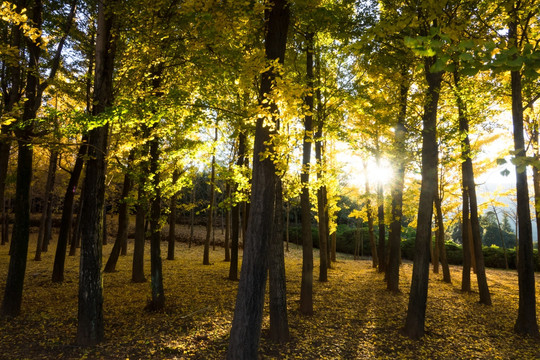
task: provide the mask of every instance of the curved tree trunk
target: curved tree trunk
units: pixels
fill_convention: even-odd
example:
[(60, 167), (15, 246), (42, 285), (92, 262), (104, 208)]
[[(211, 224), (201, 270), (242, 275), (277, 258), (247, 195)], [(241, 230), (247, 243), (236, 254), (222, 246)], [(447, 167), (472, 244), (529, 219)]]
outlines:
[(415, 245), (415, 252), (411, 287), (405, 326), (403, 330), (405, 335), (413, 339), (418, 339), (424, 335), (425, 314), (428, 290), (429, 270), (429, 245), (431, 241), (431, 227), (433, 211), (433, 199), (436, 194), (438, 155), (436, 124), (438, 100), (442, 76), (442, 72), (430, 73), (430, 66), (436, 62), (436, 57), (424, 58), (424, 70), (428, 86), (424, 108), (422, 137), (423, 141), (422, 152), (422, 180), (417, 221), (417, 231)]
[[(128, 232), (129, 216), (128, 205), (127, 201), (132, 187), (131, 175), (129, 173), (130, 166), (128, 165), (128, 169), (126, 174), (124, 174), (124, 178), (120, 203), (118, 211), (118, 232), (110, 254), (104, 269), (104, 272), (109, 273), (115, 271), (117, 262), (123, 245), (127, 240)], [(129, 156), (128, 163), (130, 163), (134, 156), (132, 151)]]
[[(271, 150), (269, 143), (271, 134), (269, 128), (264, 126), (264, 118), (257, 119), (255, 136), (251, 202), (248, 227), (244, 244), (244, 255), (229, 343), (227, 359), (233, 360), (256, 359), (260, 336), (268, 265), (268, 248), (272, 233), (276, 175), (275, 166), (270, 158), (260, 159), (260, 154)], [(265, 47), (267, 60), (276, 60), (283, 65), (289, 22), (289, 9), (287, 0), (274, 0), (269, 3), (270, 7), (265, 13), (266, 23)], [(260, 93), (260, 100), (267, 99), (268, 94), (272, 91), (272, 84), (277, 75), (276, 71), (272, 66), (262, 74)], [(276, 106), (272, 105), (271, 110), (276, 115)], [(276, 122), (275, 118), (265, 120)]]
[(62, 282), (64, 279), (64, 271), (65, 259), (69, 235), (72, 227), (73, 207), (76, 190), (84, 164), (84, 157), (87, 152), (87, 144), (88, 138), (85, 134), (82, 139), (83, 145), (80, 146), (74, 166), (64, 197), (61, 220), (53, 268), (52, 279), (53, 282)]

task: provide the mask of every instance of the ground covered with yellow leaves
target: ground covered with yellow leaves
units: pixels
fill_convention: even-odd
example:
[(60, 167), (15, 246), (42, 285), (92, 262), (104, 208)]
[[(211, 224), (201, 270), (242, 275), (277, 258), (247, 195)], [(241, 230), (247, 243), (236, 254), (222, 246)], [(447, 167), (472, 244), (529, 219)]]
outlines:
[[(403, 325), (406, 312), (412, 264), (403, 264), (401, 268), (401, 294), (393, 294), (386, 291), (383, 276), (375, 271), (368, 260), (356, 261), (342, 255), (329, 274), (329, 282), (314, 284), (314, 316), (305, 317), (297, 311), (300, 289), (301, 267), (301, 249), (292, 245), (286, 257), (289, 321), (292, 339), (287, 344), (274, 344), (265, 338), (269, 317), (264, 320), (260, 351), (261, 359), (540, 359), (540, 342), (536, 339), (520, 337), (513, 333), (513, 326), (517, 313), (517, 275), (515, 271), (491, 270), (487, 272), (493, 303), (490, 307), (478, 304), (478, 293), (460, 293), (461, 267), (451, 267), (453, 284), (442, 283), (440, 275), (431, 274), (426, 319), (427, 334), (422, 340), (412, 341), (400, 335), (399, 330)], [(45, 253), (41, 262), (28, 261), (21, 316), (11, 320), (0, 319), (0, 359), (221, 359), (225, 357), (236, 292), (237, 283), (227, 280), (229, 264), (223, 261), (223, 247), (211, 252), (212, 266), (202, 266), (203, 247), (177, 243), (176, 261), (163, 260), (166, 310), (157, 314), (143, 311), (150, 295), (150, 283), (136, 284), (131, 282), (131, 255), (120, 257), (116, 273), (104, 275), (104, 313), (106, 341), (102, 344), (88, 349), (74, 345), (77, 320), (78, 257), (67, 257), (64, 284), (54, 284), (50, 282), (54, 251)], [(8, 245), (0, 248), (0, 288), (4, 290), (8, 264)], [(105, 245), (105, 257), (110, 252), (112, 245)], [(163, 242), (163, 255), (167, 246)]]

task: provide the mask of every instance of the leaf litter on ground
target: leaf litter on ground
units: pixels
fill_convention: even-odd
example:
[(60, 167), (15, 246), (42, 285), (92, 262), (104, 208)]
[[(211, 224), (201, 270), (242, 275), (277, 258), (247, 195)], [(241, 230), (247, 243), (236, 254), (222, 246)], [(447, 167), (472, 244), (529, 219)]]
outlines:
[[(314, 315), (305, 316), (298, 312), (302, 261), (301, 247), (291, 244), (286, 256), (288, 311), (291, 339), (287, 344), (273, 344), (266, 336), (269, 321), (266, 301), (260, 349), (260, 359), (540, 359), (540, 340), (516, 335), (513, 330), (518, 304), (517, 272), (513, 271), (487, 269), (487, 275), (493, 302), (492, 306), (479, 305), (477, 292), (461, 293), (461, 267), (451, 266), (452, 284), (442, 283), (442, 275), (431, 273), (426, 314), (426, 336), (415, 342), (400, 335), (406, 313), (412, 268), (412, 263), (402, 263), (400, 270), (400, 294), (386, 291), (384, 276), (372, 268), (370, 259), (353, 260), (351, 256), (340, 254), (330, 270), (328, 283), (314, 282)], [(202, 265), (203, 246), (177, 243), (174, 261), (163, 260), (166, 306), (165, 311), (154, 313), (143, 310), (150, 297), (150, 283), (131, 283), (131, 252), (119, 259), (116, 272), (103, 274), (105, 342), (95, 347), (77, 347), (74, 342), (77, 324), (78, 256), (66, 258), (65, 280), (62, 284), (51, 283), (51, 277), (54, 251), (44, 252), (42, 261), (36, 262), (29, 256), (25, 281), (21, 315), (13, 319), (0, 319), (0, 359), (221, 359), (225, 357), (236, 296), (237, 282), (228, 280), (229, 263), (225, 261), (222, 246), (211, 252), (212, 266)], [(4, 289), (9, 261), (9, 246), (1, 246), (0, 251), (0, 287)], [(112, 248), (110, 243), (103, 248), (105, 261)], [(149, 256), (145, 256), (146, 273), (150, 270)], [(314, 279), (318, 274), (318, 262), (315, 260)], [(166, 254), (167, 243), (162, 242), (162, 254)], [(471, 273), (472, 289), (476, 286), (475, 276)], [(33, 233), (30, 248), (36, 240)]]

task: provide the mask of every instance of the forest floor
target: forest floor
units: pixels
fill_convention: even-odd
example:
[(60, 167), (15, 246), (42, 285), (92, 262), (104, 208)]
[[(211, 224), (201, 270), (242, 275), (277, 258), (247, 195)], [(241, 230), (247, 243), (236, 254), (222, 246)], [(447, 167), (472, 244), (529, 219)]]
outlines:
[[(517, 275), (515, 271), (488, 269), (487, 274), (494, 306), (479, 305), (477, 292), (461, 293), (461, 267), (451, 267), (452, 284), (441, 282), (442, 274), (431, 274), (426, 317), (426, 336), (418, 341), (412, 341), (400, 335), (399, 329), (403, 326), (407, 307), (412, 265), (407, 262), (401, 266), (400, 294), (386, 292), (383, 276), (372, 269), (370, 260), (355, 260), (342, 254), (329, 272), (329, 282), (314, 282), (314, 316), (302, 316), (298, 310), (302, 261), (300, 248), (291, 244), (286, 260), (289, 319), (291, 341), (285, 344), (273, 344), (267, 339), (268, 315), (264, 318), (260, 352), (260, 359), (540, 359), (540, 344), (538, 340), (515, 335), (513, 330), (518, 304)], [(166, 242), (162, 247), (166, 307), (163, 312), (151, 313), (143, 310), (150, 296), (150, 283), (131, 283), (132, 242), (127, 256), (119, 258), (117, 272), (103, 276), (104, 300), (105, 341), (96, 347), (79, 347), (74, 344), (77, 322), (78, 256), (66, 258), (65, 282), (55, 285), (50, 281), (55, 247), (53, 243), (41, 262), (32, 261), (36, 238), (34, 233), (31, 238), (21, 315), (11, 320), (0, 319), (0, 359), (221, 359), (225, 357), (238, 283), (227, 280), (229, 263), (224, 262), (224, 248), (219, 247), (210, 254), (213, 266), (202, 266), (203, 246), (177, 243), (175, 261), (166, 260)], [(4, 289), (8, 266), (8, 246), (0, 246), (0, 289)], [(103, 247), (104, 263), (112, 248), (110, 244)], [(149, 258), (146, 254), (146, 272), (150, 269)], [(315, 280), (318, 275), (318, 263), (315, 259)]]

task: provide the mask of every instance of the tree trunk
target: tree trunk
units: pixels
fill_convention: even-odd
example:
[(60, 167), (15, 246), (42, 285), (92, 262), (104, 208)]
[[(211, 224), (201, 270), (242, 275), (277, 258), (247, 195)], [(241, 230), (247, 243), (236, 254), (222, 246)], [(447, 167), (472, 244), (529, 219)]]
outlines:
[[(309, 192), (309, 178), (311, 151), (313, 124), (313, 92), (308, 90), (304, 102), (308, 108), (308, 112), (304, 118), (304, 126), (303, 151), (301, 178), (301, 184), (302, 188), (300, 196), (301, 216), (302, 251), (302, 272), (300, 302), (300, 311), (304, 314), (313, 314), (313, 245), (311, 225), (311, 206)], [(308, 86), (313, 90), (313, 33), (306, 34), (307, 53), (306, 72), (307, 76)]]
[[(519, 301), (518, 314), (514, 328), (517, 333), (538, 337), (539, 333), (536, 312), (535, 283), (532, 236), (532, 227), (531, 223), (526, 169), (522, 169), (516, 164), (517, 212), (519, 237), (518, 268)], [(513, 70), (511, 74), (512, 106), (512, 118), (513, 122), (515, 154), (516, 158), (526, 157), (523, 122), (523, 109), (521, 75), (520, 70)], [(518, 8), (513, 8), (509, 25), (509, 39), (517, 48), (518, 42)]]
[(129, 219), (128, 199), (132, 186), (131, 176), (129, 173), (131, 160), (133, 160), (134, 154), (132, 150), (129, 156), (127, 173), (124, 174), (124, 178), (120, 203), (118, 211), (118, 232), (112, 249), (103, 272), (110, 273), (115, 271), (117, 262), (124, 243), (127, 242)]
[(384, 211), (384, 204), (383, 187), (380, 182), (377, 187), (377, 192), (378, 224), (378, 247), (377, 251), (378, 255), (378, 272), (386, 272), (386, 257), (385, 234)]
[[(232, 360), (256, 359), (261, 329), (268, 263), (268, 249), (272, 233), (276, 178), (274, 162), (269, 158), (260, 159), (260, 153), (273, 152), (269, 145), (271, 134), (269, 128), (264, 126), (264, 118), (257, 119), (254, 148), (251, 202), (248, 227), (244, 244), (244, 254), (240, 279), (228, 349), (227, 359)], [(289, 8), (286, 0), (274, 0), (269, 3), (270, 7), (265, 11), (266, 25), (265, 42), (266, 58), (271, 61), (276, 60), (283, 65), (289, 22)], [(262, 74), (260, 93), (261, 102), (268, 99), (268, 95), (272, 90), (272, 85), (278, 73), (272, 66)], [(277, 107), (274, 103), (270, 110), (276, 115)], [(275, 118), (265, 120), (274, 122)]]
[[(171, 196), (170, 203), (169, 230), (168, 245), (168, 249), (167, 260), (174, 260), (175, 256), (176, 229), (177, 207), (177, 194), (176, 192)], [(174, 170), (173, 177), (172, 181), (174, 186), (176, 184), (179, 178), (180, 174), (178, 170)]]
[(409, 83), (406, 77), (406, 71), (402, 71), (401, 75), (402, 77), (400, 87), (400, 110), (398, 116), (394, 134), (394, 167), (395, 171), (394, 180), (391, 187), (391, 193), (392, 201), (391, 210), (392, 216), (389, 229), (388, 243), (389, 249), (389, 255), (388, 266), (386, 274), (387, 284), (387, 290), (394, 292), (399, 292), (399, 269), (401, 254), (401, 234), (403, 194), (406, 159), (406, 149), (405, 145), (406, 135), (406, 129), (405, 125), (409, 87)]
[(471, 266), (471, 252), (469, 251), (471, 242), (469, 229), (470, 225), (468, 198), (467, 192), (463, 187), (462, 192), (462, 201), (463, 205), (462, 214), (462, 243), (463, 261), (462, 280), (462, 284), (461, 291), (466, 292), (471, 292), (471, 280), (470, 276)]
[(72, 227), (73, 207), (76, 190), (78, 185), (80, 176), (82, 172), (84, 164), (84, 158), (88, 150), (86, 143), (89, 138), (85, 135), (82, 139), (83, 144), (80, 147), (77, 156), (64, 197), (61, 220), (53, 268), (52, 279), (53, 282), (62, 282), (64, 279), (64, 271), (65, 259), (69, 235)]
[(163, 284), (163, 278), (161, 252), (160, 248), (161, 238), (161, 234), (159, 222), (161, 215), (160, 202), (161, 204), (161, 191), (159, 186), (160, 178), (158, 170), (159, 154), (160, 156), (159, 145), (159, 140), (155, 137), (150, 144), (150, 172), (153, 176), (153, 182), (152, 182), (154, 194), (151, 201), (150, 218), (151, 263), (151, 278), (152, 298), (146, 309), (153, 311), (163, 310), (165, 303), (165, 298)]
[(436, 61), (434, 57), (424, 59), (425, 76), (428, 86), (424, 108), (422, 138), (423, 142), (422, 151), (422, 167), (421, 171), (422, 179), (417, 220), (417, 231), (415, 243), (415, 252), (411, 287), (405, 326), (403, 330), (405, 335), (412, 339), (418, 339), (424, 335), (424, 328), (429, 276), (429, 245), (431, 241), (431, 226), (433, 211), (433, 199), (436, 193), (438, 154), (436, 126), (437, 114), (437, 108), (442, 77), (442, 72), (430, 73), (430, 67)]
[[(320, 262), (319, 271), (319, 281), (324, 282), (328, 281), (327, 271), (329, 263), (328, 250), (328, 228), (326, 192), (326, 186), (322, 185), (317, 190), (317, 203), (319, 246)], [(319, 120), (315, 137), (315, 155), (317, 163), (317, 180), (322, 182), (323, 163), (322, 159), (323, 155), (322, 142), (322, 119)]]
[(472, 233), (472, 243), (474, 251), (474, 258), (480, 298), (480, 303), (487, 305), (491, 305), (491, 298), (486, 278), (481, 239), (480, 228), (478, 217), (478, 209), (472, 161), (470, 154), (470, 143), (468, 135), (469, 129), (466, 107), (459, 93), (459, 71), (454, 71), (454, 81), (457, 89), (458, 97), (457, 95), (458, 114), (460, 126), (460, 133), (465, 136), (463, 140), (464, 158), (462, 171), (463, 173), (463, 184), (469, 200), (470, 222)]
[[(208, 214), (206, 230), (206, 236), (204, 246), (203, 265), (211, 265), (209, 257), (210, 238), (212, 234), (213, 224), (213, 218), (215, 195), (215, 155), (213, 155), (211, 165), (210, 191), (209, 195), (210, 199), (210, 202), (208, 210)], [(218, 134), (216, 125), (215, 132), (215, 140), (217, 143), (217, 136)]]
[[(238, 280), (238, 255), (240, 230), (240, 211), (241, 203), (236, 202), (232, 205), (231, 214), (231, 223), (232, 227), (231, 232), (231, 255), (229, 273), (229, 280)], [(244, 165), (246, 153), (246, 136), (244, 132), (240, 131), (238, 137), (238, 156), (236, 164), (239, 168)], [(238, 192), (238, 185), (234, 183), (233, 193)]]
[[(41, 102), (39, 94), (39, 67), (40, 47), (34, 42), (29, 42), (28, 47), (30, 72), (28, 71), (25, 90), (26, 98), (23, 107), (24, 108), (19, 128), (14, 132), (18, 139), (18, 154), (15, 205), (15, 215), (9, 265), (3, 302), (2, 303), (1, 314), (10, 317), (19, 315), (21, 306), (28, 248), (30, 217), (30, 190), (32, 175), (33, 150), (31, 143), (34, 121)], [(40, 29), (42, 22), (42, 4), (40, 0), (35, 0), (32, 9), (32, 16), (33, 26)]]
[[(34, 261), (41, 261), (42, 246), (47, 232), (46, 231), (47, 224), (51, 221), (52, 213), (52, 201), (54, 184), (57, 166), (58, 152), (53, 150), (50, 154), (48, 173), (44, 196), (46, 203), (41, 218), (36, 249)], [(50, 235), (50, 232), (46, 235)]]
[(369, 182), (367, 172), (367, 164), (368, 163), (364, 162), (365, 184), (366, 209), (368, 224), (368, 232), (369, 238), (372, 257), (372, 268), (376, 268), (379, 262), (378, 258), (377, 249), (374, 233), (373, 220), (373, 216), (371, 203)]
[(276, 183), (276, 193), (273, 235), (270, 239), (269, 256), (269, 305), (270, 323), (269, 336), (272, 341), (282, 343), (289, 341), (289, 332), (287, 310), (286, 282), (283, 239), (283, 199), (281, 178)]
[(83, 197), (84, 187), (81, 188), (81, 193), (79, 197), (79, 207), (78, 211), (75, 225), (71, 238), (72, 239), (69, 254), (69, 256), (75, 256), (76, 254), (76, 249), (81, 247), (80, 246), (80, 238), (81, 234), (80, 229), (81, 218), (83, 205)]
[[(224, 210), (225, 212), (225, 232), (224, 239), (225, 257), (224, 261), (229, 262), (230, 260), (230, 226), (231, 212), (229, 206), (226, 206)], [(230, 183), (226, 183), (226, 196), (229, 200), (231, 197), (231, 187)]]
[(447, 283), (451, 283), (451, 278), (448, 261), (447, 260), (445, 243), (444, 238), (444, 227), (440, 197), (437, 194), (434, 198), (434, 203), (436, 211), (437, 232), (436, 237), (436, 241), (438, 245), (438, 252), (436, 257), (440, 257), (441, 264), (443, 272), (443, 281)]
[(492, 208), (496, 218), (498, 228), (501, 241), (501, 246), (502, 244), (504, 254), (505, 262), (505, 269), (508, 270), (509, 268), (507, 255), (507, 251), (503, 234), (501, 227), (501, 226), (498, 215), (494, 206), (492, 204)]
[[(91, 346), (102, 342), (104, 337), (102, 281), (101, 271), (102, 259), (102, 223), (105, 183), (105, 153), (107, 146), (108, 124), (93, 129), (89, 132), (87, 169), (84, 184), (84, 192), (81, 228), (81, 253), (79, 282), (77, 344), (83, 346)], [(96, 54), (94, 83), (93, 110), (92, 115), (96, 116), (104, 112), (112, 103), (112, 84), (115, 48), (112, 35), (112, 28), (114, 12), (110, 8), (114, 0), (103, 0), (98, 3), (98, 28), (96, 40)]]
[(195, 217), (195, 184), (193, 184), (193, 188), (191, 194), (191, 201), (192, 207), (190, 211), (190, 235), (188, 244), (188, 248), (191, 248), (192, 243), (194, 239), (194, 235)]
[(144, 184), (139, 184), (138, 193), (138, 198), (136, 208), (136, 219), (135, 230), (134, 249), (132, 271), (132, 282), (139, 283), (146, 282), (144, 271), (144, 251), (146, 234), (145, 233), (145, 220), (147, 208), (146, 199), (143, 193)]

